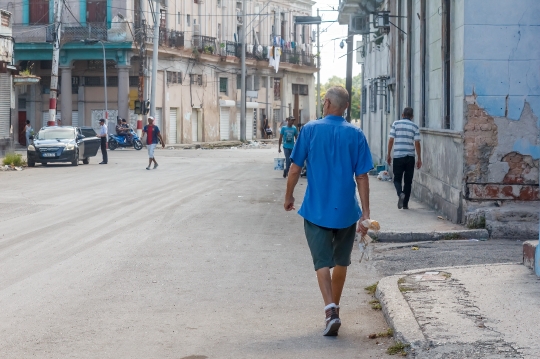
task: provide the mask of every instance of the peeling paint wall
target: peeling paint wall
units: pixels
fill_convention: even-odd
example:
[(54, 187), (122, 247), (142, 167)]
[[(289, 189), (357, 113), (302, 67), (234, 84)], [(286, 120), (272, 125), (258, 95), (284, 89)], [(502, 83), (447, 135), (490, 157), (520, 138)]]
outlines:
[(494, 0), (487, 8), (484, 1), (472, 0), (465, 3), (465, 39), (464, 46), (465, 68), (464, 88), (466, 96), (464, 136), (464, 157), (465, 199), (474, 201), (505, 200), (536, 201), (540, 199), (538, 192), (538, 178), (540, 151), (539, 135), (540, 127), (539, 117), (540, 111), (540, 47), (538, 41), (540, 37), (540, 2), (532, 0), (518, 0), (514, 1)]

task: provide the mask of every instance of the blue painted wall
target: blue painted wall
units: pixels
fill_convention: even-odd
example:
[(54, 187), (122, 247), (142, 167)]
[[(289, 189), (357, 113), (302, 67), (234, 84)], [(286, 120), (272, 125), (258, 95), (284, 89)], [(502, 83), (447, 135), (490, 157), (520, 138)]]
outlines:
[(526, 100), (529, 103), (535, 115), (540, 118), (540, 0), (466, 0), (464, 4), (465, 21), (464, 42), (465, 75), (464, 82), (466, 96), (476, 92), (478, 104), (492, 116), (507, 117), (512, 120), (519, 120)]

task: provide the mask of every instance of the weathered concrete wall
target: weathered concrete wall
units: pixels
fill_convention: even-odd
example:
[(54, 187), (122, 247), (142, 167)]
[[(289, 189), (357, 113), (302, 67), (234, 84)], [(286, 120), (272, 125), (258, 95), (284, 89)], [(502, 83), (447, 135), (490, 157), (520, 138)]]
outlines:
[(460, 174), (463, 173), (463, 162), (462, 158), (463, 146), (461, 135), (459, 132), (444, 130), (422, 130), (423, 164), (421, 171), (415, 171), (413, 183), (413, 195), (425, 203), (441, 212), (448, 218), (456, 223), (462, 221), (462, 178)]

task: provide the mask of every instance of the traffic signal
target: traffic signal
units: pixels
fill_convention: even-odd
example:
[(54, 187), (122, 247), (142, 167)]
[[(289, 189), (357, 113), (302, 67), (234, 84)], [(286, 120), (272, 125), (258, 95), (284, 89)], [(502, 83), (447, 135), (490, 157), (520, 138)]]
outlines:
[(143, 115), (147, 115), (150, 111), (150, 102), (151, 101), (148, 100), (144, 101), (143, 108)]
[(135, 100), (134, 103), (134, 113), (138, 115), (141, 114), (142, 114), (142, 110), (141, 101), (137, 100)]

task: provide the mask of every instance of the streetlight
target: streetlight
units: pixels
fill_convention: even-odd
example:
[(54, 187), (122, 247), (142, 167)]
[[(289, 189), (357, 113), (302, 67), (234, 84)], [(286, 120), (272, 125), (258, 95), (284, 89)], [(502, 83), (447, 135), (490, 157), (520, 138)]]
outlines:
[(107, 92), (107, 84), (106, 63), (106, 56), (104, 44), (102, 40), (96, 39), (86, 39), (81, 41), (88, 45), (93, 45), (97, 43), (100, 43), (102, 47), (103, 51), (103, 55), (104, 77), (104, 87), (105, 107), (105, 118), (107, 126), (108, 124), (108, 113)]

